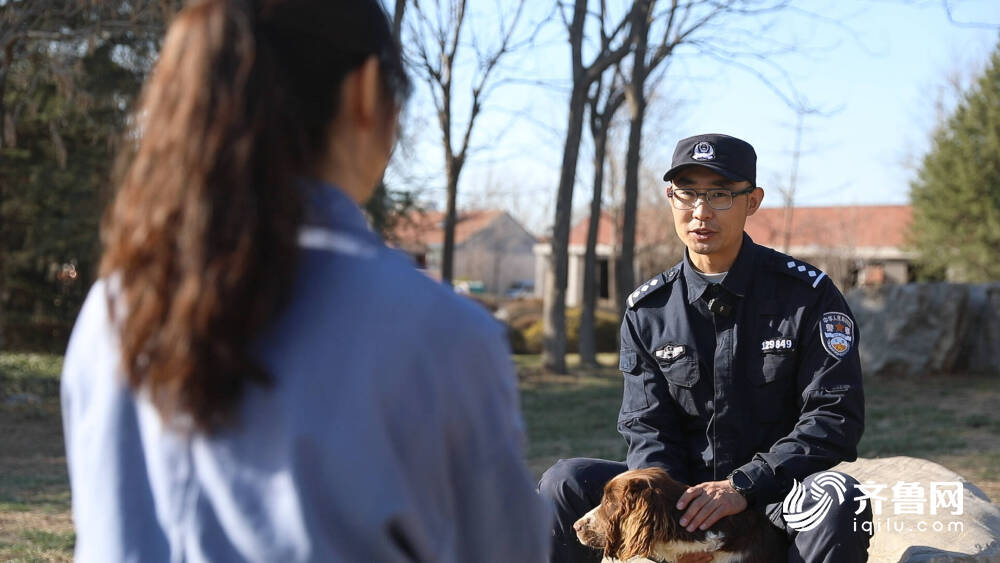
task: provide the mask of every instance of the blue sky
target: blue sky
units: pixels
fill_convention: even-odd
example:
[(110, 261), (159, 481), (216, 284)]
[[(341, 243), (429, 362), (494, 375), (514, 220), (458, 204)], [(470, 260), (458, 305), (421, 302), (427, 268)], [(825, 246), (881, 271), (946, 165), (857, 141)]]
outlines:
[[(796, 7), (815, 11), (811, 17), (795, 12), (743, 26), (745, 30), (799, 46), (795, 53), (769, 59), (787, 73), (799, 94), (826, 114), (805, 117), (796, 198), (798, 205), (885, 204), (907, 203), (909, 182), (926, 148), (942, 102), (948, 107), (954, 103), (953, 89), (948, 86), (951, 75), (968, 82), (982, 67), (998, 40), (998, 27), (967, 27), (949, 23), (941, 1), (795, 1)], [(517, 81), (496, 90), (474, 132), (474, 153), (460, 183), (459, 207), (505, 207), (540, 234), (552, 221), (567, 109), (568, 51), (558, 19), (542, 29), (537, 46), (508, 60), (502, 75)], [(646, 125), (643, 161), (650, 174), (645, 189), (660, 189), (652, 174), (666, 169), (676, 140), (702, 131), (727, 133), (749, 140), (758, 152), (758, 183), (766, 189), (765, 206), (781, 203), (776, 187), (788, 185), (797, 115), (781, 98), (750, 73), (688, 50), (679, 53), (659, 83)], [(444, 194), (440, 134), (424, 88), (419, 86), (407, 112), (414, 147), (396, 165), (426, 200), (443, 208)], [(1000, 24), (1000, 0), (952, 0), (954, 20)], [(581, 152), (574, 208), (582, 210), (589, 201), (592, 152), (586, 141)], [(609, 148), (624, 156), (626, 132)], [(782, 81), (765, 65), (755, 65), (780, 85)], [(538, 22), (548, 15), (541, 11), (529, 15)], [(523, 83), (543, 81), (545, 86)]]

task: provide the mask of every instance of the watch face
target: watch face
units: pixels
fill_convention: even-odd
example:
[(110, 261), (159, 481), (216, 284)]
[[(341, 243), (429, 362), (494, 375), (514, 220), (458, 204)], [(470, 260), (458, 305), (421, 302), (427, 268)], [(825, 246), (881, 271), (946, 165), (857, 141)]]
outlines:
[(738, 471), (733, 473), (731, 478), (733, 486), (739, 491), (744, 491), (749, 489), (752, 485), (752, 483), (744, 472)]

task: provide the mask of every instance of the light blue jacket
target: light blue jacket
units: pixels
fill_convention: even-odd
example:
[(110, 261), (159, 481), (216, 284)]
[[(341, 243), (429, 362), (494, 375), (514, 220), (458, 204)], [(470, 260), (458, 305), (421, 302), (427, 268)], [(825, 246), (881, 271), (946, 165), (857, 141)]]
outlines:
[(389, 249), (368, 228), (359, 207), (334, 187), (312, 184), (307, 224), (300, 234), (302, 254), (292, 302), (257, 343), (254, 352), (275, 378), (273, 388), (250, 387), (239, 412), (239, 423), (217, 434), (184, 436), (165, 427), (151, 402), (125, 385), (115, 331), (107, 311), (113, 284), (100, 280), (90, 292), (71, 337), (62, 378), (62, 403), (79, 561), (167, 561), (524, 562), (547, 559), (550, 512), (536, 494), (522, 458), (523, 434), (513, 370), (501, 326), (480, 308), (418, 272), (404, 255)]

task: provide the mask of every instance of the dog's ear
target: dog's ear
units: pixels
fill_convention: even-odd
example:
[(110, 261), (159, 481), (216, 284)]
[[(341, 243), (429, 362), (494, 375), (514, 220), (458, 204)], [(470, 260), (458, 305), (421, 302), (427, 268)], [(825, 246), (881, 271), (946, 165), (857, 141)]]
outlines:
[(686, 510), (677, 509), (677, 503), (687, 490), (689, 486), (674, 479), (664, 470), (655, 467), (655, 473), (652, 477), (653, 485), (658, 491), (657, 498), (664, 516), (662, 521), (664, 526), (663, 537), (677, 539), (685, 535), (685, 529), (679, 525), (679, 521)]
[(628, 507), (623, 503), (624, 489), (623, 483), (619, 481), (612, 481), (606, 486), (599, 516), (604, 518), (606, 524), (606, 538), (604, 552), (604, 557), (616, 558), (624, 542), (622, 523), (627, 514)]
[(615, 557), (623, 561), (636, 556), (649, 556), (653, 554), (655, 541), (665, 540), (669, 537), (671, 522), (668, 501), (662, 490), (654, 485), (652, 481), (644, 479), (638, 479), (629, 483), (624, 496), (629, 500), (622, 505), (629, 505), (621, 521), (621, 545)]

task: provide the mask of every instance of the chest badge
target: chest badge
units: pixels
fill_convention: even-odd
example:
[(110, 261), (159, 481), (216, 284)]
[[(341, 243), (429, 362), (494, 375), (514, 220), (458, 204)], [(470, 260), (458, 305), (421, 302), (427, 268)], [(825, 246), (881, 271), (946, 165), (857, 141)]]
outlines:
[(794, 342), (792, 339), (783, 337), (777, 337), (768, 339), (762, 341), (761, 346), (761, 351), (766, 354), (769, 353), (784, 353), (794, 351)]
[(654, 352), (656, 358), (664, 360), (671, 361), (678, 359), (686, 354), (686, 348), (684, 345), (676, 344), (668, 344)]
[(854, 341), (855, 330), (853, 320), (847, 315), (840, 312), (828, 312), (823, 314), (819, 326), (822, 344), (827, 353), (836, 359), (841, 359), (849, 353)]

